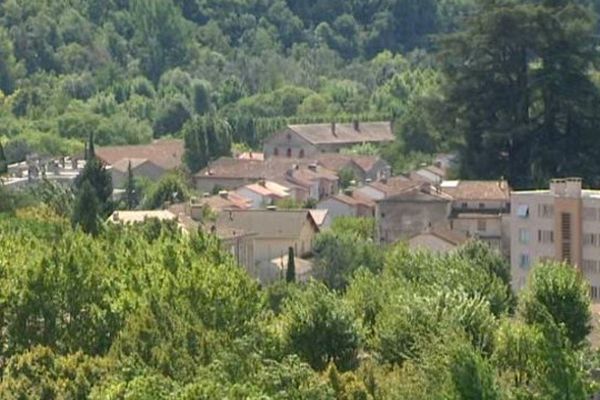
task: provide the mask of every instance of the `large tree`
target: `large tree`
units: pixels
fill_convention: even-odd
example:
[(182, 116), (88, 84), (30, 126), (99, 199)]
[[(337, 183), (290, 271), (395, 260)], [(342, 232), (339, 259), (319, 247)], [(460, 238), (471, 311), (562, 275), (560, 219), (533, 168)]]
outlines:
[(518, 188), (546, 181), (552, 177), (573, 174), (583, 176), (590, 182), (600, 182), (596, 161), (600, 146), (594, 136), (600, 124), (595, 110), (600, 103), (600, 93), (587, 74), (595, 58), (594, 19), (590, 11), (573, 0), (530, 2), (496, 1), (480, 0), (478, 10), (468, 23), (464, 31), (446, 36), (442, 41), (441, 54), (446, 81), (444, 126), (451, 132), (462, 135), (461, 173), (464, 178), (484, 178), (495, 179), (505, 175)]

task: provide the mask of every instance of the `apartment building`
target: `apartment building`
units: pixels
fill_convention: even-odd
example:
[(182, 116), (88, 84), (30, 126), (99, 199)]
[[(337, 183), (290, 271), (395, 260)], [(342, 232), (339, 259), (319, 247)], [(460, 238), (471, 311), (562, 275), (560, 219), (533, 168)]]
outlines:
[(582, 190), (582, 179), (576, 178), (551, 180), (550, 190), (519, 191), (512, 192), (511, 229), (511, 263), (513, 287), (517, 292), (525, 285), (529, 272), (536, 263), (551, 260), (564, 261), (580, 269), (590, 284), (590, 294), (594, 301), (600, 301), (600, 190)]

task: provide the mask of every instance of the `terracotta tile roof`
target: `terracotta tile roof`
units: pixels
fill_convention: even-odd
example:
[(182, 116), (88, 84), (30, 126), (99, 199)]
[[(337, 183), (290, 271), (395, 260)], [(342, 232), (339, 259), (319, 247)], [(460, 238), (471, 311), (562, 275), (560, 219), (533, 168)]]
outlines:
[(250, 200), (234, 192), (228, 192), (221, 195), (215, 195), (198, 199), (196, 204), (193, 205), (202, 207), (206, 205), (215, 211), (219, 211), (231, 209), (245, 210), (251, 208), (252, 204)]
[(280, 198), (289, 197), (289, 188), (272, 181), (267, 181), (257, 183), (244, 186), (245, 188), (254, 192), (262, 196), (272, 196)]
[(467, 201), (482, 200), (507, 202), (510, 198), (510, 187), (506, 181), (476, 181), (462, 180), (460, 181), (444, 181), (441, 185), (441, 190), (445, 193), (451, 196), (458, 201), (464, 200)]
[(448, 195), (421, 187), (416, 187), (409, 190), (406, 190), (396, 194), (389, 196), (379, 202), (392, 201), (396, 201), (400, 202), (405, 201), (433, 202), (449, 202), (453, 199), (448, 196)]
[(374, 156), (348, 155), (336, 153), (322, 153), (315, 157), (318, 164), (326, 168), (337, 172), (353, 164), (355, 165), (365, 172), (369, 172), (381, 159), (380, 157)]
[(278, 210), (274, 211), (268, 210), (230, 210), (221, 212), (216, 223), (218, 228), (233, 228), (256, 233), (259, 237), (268, 238), (297, 238), (299, 237), (305, 223), (311, 223), (317, 233), (319, 229), (318, 226), (312, 218), (308, 210)]
[(150, 161), (146, 159), (134, 158), (125, 158), (120, 160), (113, 164), (112, 165), (112, 169), (117, 170), (122, 172), (126, 172), (128, 169), (129, 164), (131, 161), (131, 165), (132, 169), (134, 169)]
[(437, 227), (432, 229), (429, 233), (447, 242), (456, 246), (459, 246), (467, 242), (469, 239), (464, 233), (440, 227)]
[(349, 124), (335, 123), (335, 129), (333, 129), (332, 124), (321, 124), (291, 125), (287, 127), (295, 132), (311, 144), (346, 144), (369, 142), (390, 142), (395, 140), (391, 127), (390, 122), (363, 122), (358, 124), (358, 130), (356, 130), (354, 124)]
[(424, 183), (408, 179), (404, 177), (392, 177), (385, 181), (379, 181), (371, 183), (368, 185), (382, 192), (387, 197), (402, 193), (413, 189), (423, 187)]
[(124, 159), (146, 159), (167, 170), (175, 169), (181, 166), (184, 153), (184, 144), (182, 140), (173, 139), (156, 141), (150, 144), (144, 145), (98, 147), (95, 151), (98, 158), (109, 165), (113, 165)]

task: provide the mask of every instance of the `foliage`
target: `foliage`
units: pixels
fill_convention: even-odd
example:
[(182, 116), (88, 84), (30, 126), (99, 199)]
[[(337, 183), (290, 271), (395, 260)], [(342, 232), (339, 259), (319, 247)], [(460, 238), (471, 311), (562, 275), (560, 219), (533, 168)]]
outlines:
[(147, 191), (143, 203), (145, 209), (158, 209), (163, 207), (167, 203), (177, 203), (185, 201), (189, 198), (189, 189), (184, 177), (182, 174), (174, 172), (164, 176), (150, 188)]
[(348, 217), (342, 216), (334, 219), (331, 225), (331, 232), (338, 234), (352, 234), (359, 238), (366, 240), (373, 239), (375, 231), (375, 221), (373, 218), (357, 217)]
[(554, 323), (565, 330), (565, 335), (573, 346), (579, 346), (591, 330), (590, 302), (588, 285), (577, 271), (566, 264), (548, 263), (536, 266), (531, 274), (527, 287), (521, 296), (520, 312), (528, 323), (543, 323), (546, 318), (544, 314), (548, 313)]
[(288, 253), (288, 261), (286, 271), (286, 282), (289, 283), (294, 283), (296, 279), (295, 264), (294, 248), (290, 246)]

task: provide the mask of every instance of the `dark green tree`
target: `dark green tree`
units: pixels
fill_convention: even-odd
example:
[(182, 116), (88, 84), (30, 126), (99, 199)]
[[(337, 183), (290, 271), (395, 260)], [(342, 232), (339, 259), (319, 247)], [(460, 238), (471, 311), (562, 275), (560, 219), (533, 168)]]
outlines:
[(589, 9), (574, 0), (533, 2), (491, 1), (480, 0), (475, 14), (470, 18), (464, 31), (446, 36), (442, 41), (442, 64), (446, 85), (443, 125), (446, 132), (461, 132), (464, 145), (461, 149), (461, 177), (466, 178), (480, 178), (497, 179), (503, 176), (508, 178), (514, 187), (524, 187), (545, 182), (552, 177), (570, 175), (582, 176), (590, 183), (600, 182), (596, 161), (600, 146), (594, 137), (600, 126), (596, 111), (600, 101), (599, 89), (592, 82), (589, 75), (590, 68), (596, 56), (594, 19)]
[(0, 177), (7, 174), (8, 172), (8, 164), (4, 149), (1, 142), (0, 143)]
[(100, 215), (102, 215), (102, 205), (98, 198), (96, 191), (92, 185), (88, 180), (85, 180), (79, 189), (75, 202), (72, 218), (73, 225), (79, 227), (86, 233), (96, 235), (100, 229)]
[(549, 314), (554, 324), (564, 330), (565, 335), (573, 346), (579, 346), (591, 331), (591, 320), (589, 287), (575, 268), (568, 265), (555, 262), (537, 265), (531, 274), (526, 288), (520, 297), (519, 311), (528, 323), (537, 323), (544, 324)]
[(293, 247), (289, 247), (288, 254), (288, 260), (286, 272), (286, 282), (289, 283), (293, 283), (296, 281), (295, 262), (294, 248)]
[(126, 189), (125, 187), (126, 192), (125, 193), (126, 197), (127, 209), (132, 210), (136, 208), (138, 204), (138, 198), (136, 188), (135, 180), (132, 169), (131, 162), (130, 160), (128, 164), (127, 176)]

